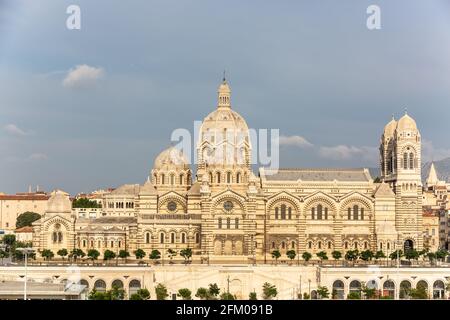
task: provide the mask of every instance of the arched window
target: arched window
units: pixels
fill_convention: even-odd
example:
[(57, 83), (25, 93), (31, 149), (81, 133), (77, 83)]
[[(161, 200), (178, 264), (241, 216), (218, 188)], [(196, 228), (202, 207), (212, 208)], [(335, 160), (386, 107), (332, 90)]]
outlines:
[(230, 229), (230, 218), (227, 218), (227, 229)]
[(237, 173), (236, 178), (236, 183), (240, 183), (240, 179), (241, 175), (240, 173)]
[(407, 169), (408, 167), (408, 154), (406, 153), (404, 153), (403, 158), (403, 169)]
[(311, 249), (312, 247), (312, 243), (310, 240), (308, 243), (308, 248)]
[(315, 220), (315, 208), (313, 208), (315, 207), (311, 208), (311, 216), (312, 220)]
[(275, 209), (275, 219), (278, 220), (278, 212), (279, 208), (277, 206)]
[(409, 165), (410, 169), (414, 169), (414, 155), (415, 154), (411, 153), (409, 155)]
[(291, 244), (291, 249), (294, 249), (295, 247), (295, 241), (292, 241)]
[(83, 247), (86, 247), (86, 240), (83, 240), (82, 243), (83, 243)]
[(323, 208), (321, 204), (320, 203), (317, 207), (317, 218), (318, 220), (322, 220), (322, 212)]
[(273, 250), (275, 247), (275, 242), (271, 242), (273, 243), (271, 245)]
[(353, 220), (358, 220), (358, 210), (359, 212), (358, 208), (359, 209), (357, 205), (354, 205), (353, 208)]
[(147, 232), (145, 236), (146, 240), (147, 245), (149, 242), (150, 244), (150, 233)]
[(55, 232), (53, 232), (52, 237), (53, 242), (56, 243), (57, 241), (57, 233)]
[(364, 249), (368, 249), (368, 243), (366, 242), (364, 242)]
[(382, 249), (383, 251), (383, 243), (380, 243), (380, 247), (379, 245), (381, 251)]
[(348, 242), (345, 242), (344, 244), (344, 248), (347, 249), (348, 249)]
[(231, 173), (229, 172), (227, 172), (227, 183), (231, 183)]
[(287, 205), (283, 204), (281, 206), (281, 218), (282, 220), (286, 219), (286, 206)]
[(173, 174), (171, 175), (170, 176), (170, 184), (173, 185), (174, 185), (175, 181), (175, 178)]
[(354, 248), (357, 249), (358, 249), (358, 243), (356, 242), (354, 242)]
[(322, 248), (322, 244), (320, 240), (318, 243), (318, 249), (321, 249)]
[(171, 233), (170, 236), (172, 245), (174, 242), (175, 244), (175, 233)]
[(198, 243), (200, 242), (200, 235), (201, 234), (197, 233), (195, 235), (195, 242)]
[(235, 220), (235, 229), (238, 229), (239, 227), (239, 220), (237, 217)]
[(288, 219), (291, 220), (292, 218), (292, 209), (290, 206), (288, 209)]
[(216, 178), (217, 181), (215, 182), (220, 183), (221, 183), (221, 176), (220, 172), (217, 172), (216, 177)]
[(165, 239), (165, 237), (164, 233), (160, 233), (160, 243), (163, 244)]
[(387, 246), (387, 250), (390, 250), (390, 243), (388, 241)]
[(348, 220), (351, 220), (351, 208), (348, 208)]
[(332, 249), (332, 243), (330, 240), (328, 243), (328, 249)]
[(221, 229), (222, 227), (222, 218), (218, 218), (218, 228)]
[(165, 175), (163, 174), (161, 174), (161, 184), (164, 185), (165, 181)]
[(210, 183), (213, 183), (213, 176), (212, 172), (209, 172), (209, 179)]
[(182, 185), (183, 184), (184, 176), (183, 174), (180, 174), (179, 179), (179, 184)]
[(332, 298), (335, 299), (344, 299), (344, 285), (343, 281), (339, 280), (336, 280), (333, 284), (332, 288), (332, 292), (334, 293)]
[(360, 209), (360, 213), (362, 214), (360, 214), (361, 220), (364, 220), (364, 209), (362, 206)]
[(326, 206), (324, 209), (324, 216), (325, 220), (328, 220), (328, 209)]
[(284, 241), (282, 241), (281, 246), (282, 249), (285, 249), (286, 246)]
[(181, 233), (181, 243), (184, 244), (186, 243), (186, 235), (183, 231), (183, 233)]

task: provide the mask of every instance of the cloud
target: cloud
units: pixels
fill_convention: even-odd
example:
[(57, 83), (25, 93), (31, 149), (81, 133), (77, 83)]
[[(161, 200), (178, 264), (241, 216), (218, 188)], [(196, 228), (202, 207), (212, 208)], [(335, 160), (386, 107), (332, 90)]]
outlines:
[(28, 133), (18, 127), (17, 125), (13, 124), (9, 124), (5, 126), (4, 125), (4, 130), (9, 134), (14, 136), (18, 136), (22, 137), (28, 135)]
[(29, 160), (44, 160), (48, 159), (48, 156), (46, 154), (40, 153), (34, 153), (29, 156)]
[(293, 136), (280, 136), (279, 140), (279, 144), (282, 145), (291, 146), (295, 146), (300, 148), (304, 148), (311, 147), (314, 145), (308, 141), (303, 137), (296, 135)]
[(63, 81), (63, 86), (67, 88), (88, 87), (94, 85), (96, 81), (103, 77), (105, 71), (101, 68), (92, 67), (85, 64), (79, 65), (74, 68), (70, 69)]
[(431, 140), (422, 139), (422, 162), (435, 161), (441, 160), (450, 157), (450, 149), (440, 148), (435, 148)]
[(367, 160), (373, 163), (376, 163), (378, 155), (378, 148), (365, 146), (359, 147), (343, 145), (338, 145), (336, 146), (328, 147), (322, 146), (319, 150), (319, 154), (321, 157), (336, 160), (348, 160), (356, 158)]

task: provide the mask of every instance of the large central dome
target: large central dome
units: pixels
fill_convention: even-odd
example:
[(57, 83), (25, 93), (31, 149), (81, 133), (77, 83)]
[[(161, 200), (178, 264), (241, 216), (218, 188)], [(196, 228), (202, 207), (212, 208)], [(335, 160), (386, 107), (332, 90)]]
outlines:
[(219, 87), (218, 92), (218, 104), (217, 109), (209, 114), (204, 120), (200, 129), (199, 138), (197, 147), (199, 160), (199, 165), (240, 166), (248, 166), (250, 162), (250, 153), (251, 147), (248, 127), (243, 117), (231, 109), (231, 105), (230, 101), (231, 91), (227, 82), (225, 78)]

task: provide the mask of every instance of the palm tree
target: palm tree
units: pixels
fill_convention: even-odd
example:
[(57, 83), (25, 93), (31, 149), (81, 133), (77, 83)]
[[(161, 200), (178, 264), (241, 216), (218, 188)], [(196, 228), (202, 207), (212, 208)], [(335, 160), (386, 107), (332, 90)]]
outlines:
[(311, 253), (307, 252), (304, 252), (302, 255), (303, 260), (306, 262), (308, 262), (312, 257)]
[(168, 251), (167, 252), (170, 260), (170, 264), (174, 263), (172, 262), (173, 256), (174, 258), (177, 254), (177, 251), (176, 251), (172, 249), (168, 249)]
[(327, 253), (325, 251), (321, 251), (317, 253), (316, 256), (320, 259), (321, 263), (325, 260), (328, 260)]
[(159, 250), (153, 249), (155, 250), (152, 250), (149, 256), (150, 259), (155, 261), (155, 264), (157, 260), (161, 258), (161, 254)]

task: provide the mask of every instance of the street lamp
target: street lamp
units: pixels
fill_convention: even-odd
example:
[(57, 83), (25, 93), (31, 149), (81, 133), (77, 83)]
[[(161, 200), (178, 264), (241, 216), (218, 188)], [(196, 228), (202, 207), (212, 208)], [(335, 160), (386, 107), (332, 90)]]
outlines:
[(28, 255), (32, 253), (34, 253), (35, 250), (31, 248), (17, 248), (16, 250), (20, 252), (25, 255), (25, 273), (24, 292), (24, 300), (27, 300), (27, 265)]

